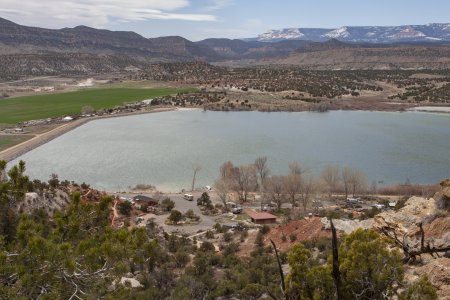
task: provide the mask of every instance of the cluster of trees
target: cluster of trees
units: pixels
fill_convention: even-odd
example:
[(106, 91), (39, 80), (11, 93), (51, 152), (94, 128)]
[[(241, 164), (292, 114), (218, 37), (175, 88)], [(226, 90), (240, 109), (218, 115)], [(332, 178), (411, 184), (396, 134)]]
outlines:
[(172, 209), (167, 219), (175, 225), (177, 225), (180, 221), (188, 219), (192, 221), (198, 222), (200, 219), (200, 217), (196, 215), (192, 209), (187, 210), (184, 214), (178, 210)]
[[(249, 257), (238, 257), (239, 244), (234, 242), (232, 234), (224, 232), (221, 256), (217, 254), (213, 245), (205, 240), (200, 246), (188, 237), (164, 233), (152, 220), (144, 227), (129, 229), (114, 229), (110, 227), (112, 199), (104, 196), (99, 202), (81, 201), (79, 192), (72, 194), (70, 205), (49, 217), (42, 209), (26, 216), (13, 210), (1, 210), (0, 255), (0, 299), (215, 299), (220, 298), (259, 299), (265, 295), (275, 299), (385, 299), (397, 294), (400, 299), (436, 299), (436, 291), (425, 277), (409, 286), (404, 280), (400, 253), (395, 249), (389, 249), (391, 242), (374, 231), (359, 230), (343, 238), (339, 246), (340, 288), (338, 292), (333, 273), (331, 254), (327, 264), (321, 263), (314, 254), (299, 243), (287, 253), (278, 253), (275, 247), (267, 246), (261, 241), (256, 243)], [(2, 209), (16, 201), (23, 201), (27, 178), (24, 174), (26, 165), (21, 162), (0, 179), (0, 197)], [(140, 282), (140, 288), (132, 288), (120, 282), (121, 278), (131, 276)], [(280, 264), (289, 264), (291, 271), (286, 278), (278, 272)], [(5, 162), (0, 162), (0, 175), (5, 169)]]
[(224, 99), (226, 94), (225, 92), (213, 92), (199, 91), (201, 92), (185, 93), (179, 93), (176, 95), (172, 95), (157, 97), (152, 100), (151, 105), (162, 105), (179, 106), (183, 107), (188, 106), (201, 106), (207, 103), (215, 103), (220, 101)]
[(325, 167), (322, 171), (318, 179), (305, 170), (297, 162), (289, 163), (289, 173), (286, 175), (272, 175), (268, 166), (268, 162), (267, 157), (258, 157), (253, 164), (239, 166), (235, 166), (229, 161), (224, 163), (220, 168), (220, 177), (215, 183), (215, 189), (219, 197), (225, 204), (228, 198), (229, 193), (235, 193), (242, 202), (247, 201), (250, 192), (260, 192), (265, 198), (265, 202), (274, 202), (279, 209), (283, 203), (289, 201), (293, 206), (297, 206), (300, 201), (305, 211), (314, 193), (319, 191), (328, 190), (330, 196), (335, 192), (344, 192), (346, 197), (363, 192), (367, 186), (367, 178), (361, 170), (353, 168), (347, 167), (342, 168), (338, 166), (330, 165)]
[(436, 291), (425, 276), (410, 286), (404, 283), (404, 270), (400, 252), (396, 249), (390, 249), (392, 241), (372, 230), (359, 229), (342, 238), (342, 242), (332, 251), (335, 251), (326, 264), (320, 264), (311, 251), (305, 248), (303, 244), (295, 244), (288, 253), (287, 258), (291, 271), (285, 281), (285, 287), (284, 291), (285, 299), (391, 299), (395, 297), (399, 299), (437, 299)]

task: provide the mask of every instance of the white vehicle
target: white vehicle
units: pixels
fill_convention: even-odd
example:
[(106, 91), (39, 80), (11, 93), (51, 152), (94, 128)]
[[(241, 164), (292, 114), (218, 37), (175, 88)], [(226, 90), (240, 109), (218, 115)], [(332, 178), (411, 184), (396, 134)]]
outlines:
[(243, 209), (239, 206), (237, 206), (232, 209), (233, 214), (239, 214), (241, 213)]
[(385, 207), (385, 205), (383, 204), (375, 204), (372, 206), (378, 209), (384, 209)]
[(183, 198), (186, 200), (191, 201), (195, 200), (194, 199), (194, 198), (192, 194), (184, 194)]
[(353, 198), (349, 197), (348, 199), (347, 197), (347, 202), (350, 203), (361, 203), (361, 199), (359, 198)]
[(212, 191), (212, 187), (207, 185), (206, 187), (205, 185), (205, 189), (209, 191)]

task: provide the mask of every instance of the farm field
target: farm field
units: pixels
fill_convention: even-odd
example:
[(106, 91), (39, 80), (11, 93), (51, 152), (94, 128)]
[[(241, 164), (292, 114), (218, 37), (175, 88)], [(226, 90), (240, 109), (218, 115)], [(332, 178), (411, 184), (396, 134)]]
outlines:
[(155, 97), (185, 92), (193, 91), (196, 89), (188, 88), (179, 89), (175, 88), (153, 88), (149, 89), (135, 88), (109, 88), (105, 89), (92, 89), (80, 91), (62, 93), (20, 97), (0, 100), (0, 124), (14, 124), (20, 122), (36, 119), (41, 119), (73, 114), (79, 114), (83, 106), (92, 106), (95, 110), (114, 107), (129, 102), (143, 100)]

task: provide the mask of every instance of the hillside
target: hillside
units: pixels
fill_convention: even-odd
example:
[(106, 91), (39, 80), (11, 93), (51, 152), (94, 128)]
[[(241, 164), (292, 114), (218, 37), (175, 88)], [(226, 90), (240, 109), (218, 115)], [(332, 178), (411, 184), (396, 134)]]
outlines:
[(308, 45), (310, 46), (298, 50), (283, 58), (268, 59), (258, 62), (258, 64), (279, 65), (294, 65), (312, 69), (376, 69), (380, 70), (385, 69), (445, 69), (450, 68), (450, 47), (447, 45), (435, 46), (427, 45), (405, 45), (387, 46), (383, 47), (379, 46), (349, 45), (342, 44), (330, 45), (325, 44)]
[[(151, 64), (165, 62), (173, 62), (204, 61), (237, 66), (245, 64), (262, 65), (290, 64), (309, 68), (326, 69), (330, 68), (355, 69), (403, 69), (407, 68), (434, 69), (448, 68), (450, 47), (448, 42), (435, 43), (406, 40), (401, 43), (392, 43), (388, 44), (363, 42), (357, 43), (342, 42), (342, 35), (330, 35), (318, 42), (314, 42), (314, 36), (324, 31), (310, 29), (308, 35), (302, 33), (302, 39), (311, 38), (312, 41), (295, 39), (295, 33), (300, 31), (289, 31), (275, 40), (262, 41), (231, 39), (206, 39), (195, 43), (179, 36), (172, 36), (153, 38), (146, 38), (136, 33), (127, 31), (113, 31), (80, 26), (72, 28), (52, 29), (24, 26), (0, 18), (0, 80), (15, 80), (24, 76), (125, 73), (145, 69)], [(446, 36), (447, 27), (435, 25), (435, 31), (440, 28), (441, 36)]]

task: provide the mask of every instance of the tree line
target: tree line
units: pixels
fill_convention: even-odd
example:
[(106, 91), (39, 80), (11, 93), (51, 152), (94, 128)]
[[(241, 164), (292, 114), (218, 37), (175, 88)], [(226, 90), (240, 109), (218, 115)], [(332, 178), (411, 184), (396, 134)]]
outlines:
[(346, 198), (352, 195), (353, 197), (365, 191), (368, 185), (367, 178), (362, 170), (349, 167), (342, 167), (335, 165), (329, 165), (323, 168), (319, 177), (314, 176), (310, 171), (305, 169), (297, 162), (293, 162), (289, 164), (289, 171), (287, 175), (272, 175), (268, 163), (267, 157), (263, 156), (256, 159), (253, 164), (236, 166), (230, 161), (221, 164), (219, 178), (215, 181), (214, 188), (225, 206), (230, 193), (234, 193), (241, 202), (248, 201), (250, 193), (259, 192), (264, 196), (263, 202), (274, 202), (279, 210), (284, 202), (289, 202), (294, 206), (301, 204), (305, 211), (315, 193), (320, 192), (328, 192), (330, 197), (337, 192), (343, 192)]

